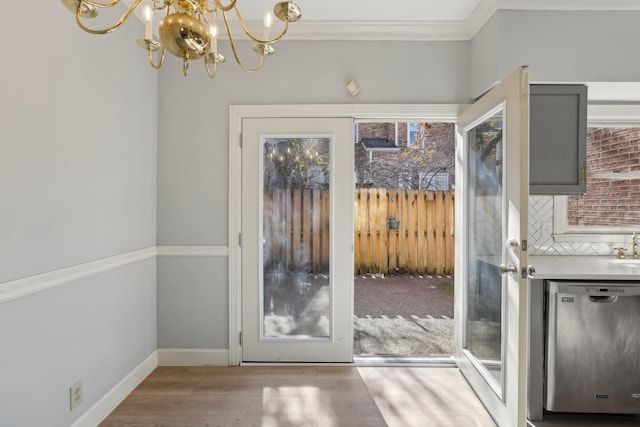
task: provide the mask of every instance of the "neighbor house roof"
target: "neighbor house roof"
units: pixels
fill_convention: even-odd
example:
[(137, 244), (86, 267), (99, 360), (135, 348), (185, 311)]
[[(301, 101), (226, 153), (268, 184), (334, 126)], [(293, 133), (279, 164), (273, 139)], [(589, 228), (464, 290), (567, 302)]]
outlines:
[(366, 151), (399, 151), (400, 147), (397, 146), (393, 140), (388, 140), (385, 138), (362, 138), (361, 142)]

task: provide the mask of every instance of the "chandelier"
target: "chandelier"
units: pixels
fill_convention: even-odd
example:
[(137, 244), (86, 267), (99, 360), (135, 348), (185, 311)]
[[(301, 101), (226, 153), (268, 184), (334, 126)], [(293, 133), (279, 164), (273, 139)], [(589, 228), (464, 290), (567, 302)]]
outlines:
[[(152, 0), (152, 5), (144, 5), (145, 38), (137, 39), (137, 44), (147, 51), (149, 64), (156, 70), (163, 65), (166, 50), (183, 60), (183, 75), (188, 75), (189, 61), (203, 59), (209, 78), (215, 78), (217, 71), (217, 64), (225, 62), (225, 58), (217, 50), (218, 27), (215, 21), (221, 16), (235, 60), (241, 68), (248, 72), (257, 72), (263, 67), (265, 57), (274, 54), (275, 50), (272, 45), (286, 34), (289, 22), (295, 22), (301, 18), (301, 9), (289, 0), (281, 1), (274, 6), (273, 13), (267, 12), (263, 20), (263, 31), (260, 38), (251, 32), (236, 5), (237, 0), (230, 0), (228, 4), (224, 4), (219, 0)], [(115, 30), (125, 21), (140, 4), (143, 0), (134, 0), (121, 17), (110, 27), (102, 29), (95, 29), (85, 26), (84, 20), (98, 17), (99, 8), (109, 8), (119, 4), (122, 0), (108, 0), (104, 2), (92, 0), (62, 0), (63, 4), (76, 15), (76, 22), (82, 30), (92, 34), (106, 34)], [(255, 42), (252, 50), (259, 55), (259, 63), (253, 67), (246, 66), (241, 60), (238, 54), (227, 15), (230, 11), (234, 13), (244, 33)], [(164, 15), (159, 24), (157, 32), (160, 40), (153, 40), (153, 11), (163, 11)], [(275, 36), (269, 37), (274, 15), (284, 23), (282, 30)]]

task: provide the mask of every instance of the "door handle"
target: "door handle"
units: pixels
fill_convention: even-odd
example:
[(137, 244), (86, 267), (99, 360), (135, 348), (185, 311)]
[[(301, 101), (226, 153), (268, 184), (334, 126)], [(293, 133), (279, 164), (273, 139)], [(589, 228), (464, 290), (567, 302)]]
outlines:
[(517, 275), (518, 271), (516, 267), (512, 264), (507, 265), (503, 264), (504, 265), (500, 265), (500, 271), (503, 275), (508, 273), (513, 276)]
[(518, 240), (516, 239), (508, 239), (506, 242), (506, 248), (509, 249), (515, 250), (518, 246)]

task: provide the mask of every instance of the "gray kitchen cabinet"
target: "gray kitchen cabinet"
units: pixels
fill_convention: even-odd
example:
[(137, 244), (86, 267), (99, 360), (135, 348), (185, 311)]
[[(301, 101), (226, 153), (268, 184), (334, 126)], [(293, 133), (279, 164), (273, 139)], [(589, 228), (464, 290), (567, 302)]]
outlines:
[(530, 194), (582, 194), (586, 192), (586, 155), (587, 89), (586, 85), (542, 84), (531, 84), (530, 89)]

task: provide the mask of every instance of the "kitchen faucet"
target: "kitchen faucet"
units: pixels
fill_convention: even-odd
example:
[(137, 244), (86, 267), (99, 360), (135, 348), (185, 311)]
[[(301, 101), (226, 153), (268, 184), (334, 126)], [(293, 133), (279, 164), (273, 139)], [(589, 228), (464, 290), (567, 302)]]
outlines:
[[(640, 258), (640, 254), (638, 252), (638, 236), (635, 231), (634, 233), (633, 231), (632, 238), (632, 249), (631, 258), (636, 259)], [(625, 253), (626, 249), (622, 247), (618, 247), (614, 248), (617, 258), (622, 259), (626, 258), (625, 257)]]

